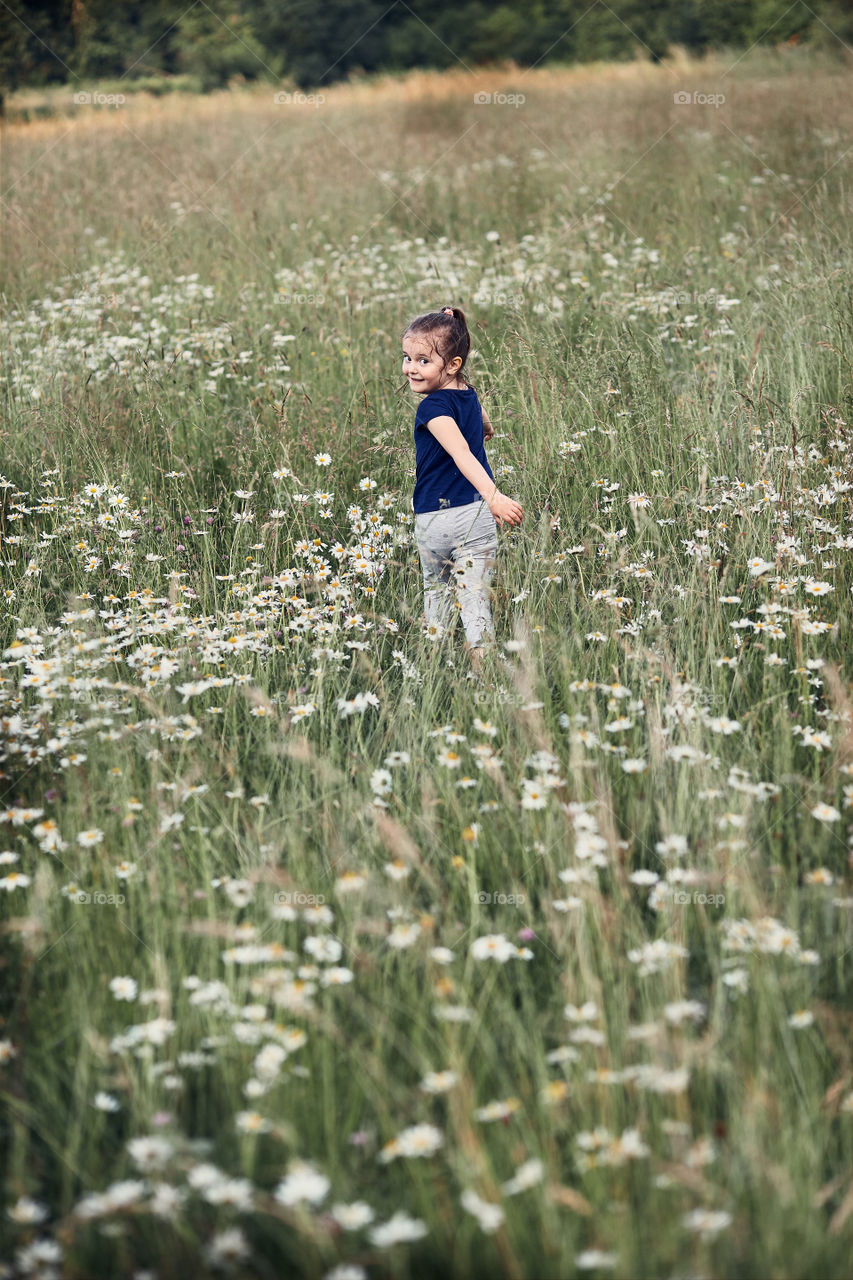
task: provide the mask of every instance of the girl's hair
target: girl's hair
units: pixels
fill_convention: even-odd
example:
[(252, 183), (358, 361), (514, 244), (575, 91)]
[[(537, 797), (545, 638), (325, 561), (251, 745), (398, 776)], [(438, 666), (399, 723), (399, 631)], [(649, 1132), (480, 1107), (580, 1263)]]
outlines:
[(460, 357), (462, 362), (456, 376), (461, 376), (471, 348), (471, 340), (464, 312), (458, 307), (450, 307), (420, 315), (408, 325), (403, 336), (420, 336), (428, 338), (443, 361), (445, 367), (453, 358)]

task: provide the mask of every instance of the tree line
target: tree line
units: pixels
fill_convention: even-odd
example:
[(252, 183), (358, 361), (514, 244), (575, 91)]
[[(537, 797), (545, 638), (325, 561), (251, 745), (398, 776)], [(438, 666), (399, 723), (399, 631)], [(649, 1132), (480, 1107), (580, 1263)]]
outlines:
[(521, 65), (663, 57), (673, 45), (700, 54), (716, 48), (746, 49), (756, 44), (816, 43), (842, 54), (853, 46), (853, 0), (628, 0), (521, 0), (497, 4), (471, 0), (245, 0), (100, 0), (30, 0), (25, 4), (0, 5), (0, 85), (7, 89), (120, 78), (165, 87), (179, 75), (203, 91), (240, 79), (292, 80), (300, 88), (317, 88), (357, 73), (479, 65), (511, 59)]

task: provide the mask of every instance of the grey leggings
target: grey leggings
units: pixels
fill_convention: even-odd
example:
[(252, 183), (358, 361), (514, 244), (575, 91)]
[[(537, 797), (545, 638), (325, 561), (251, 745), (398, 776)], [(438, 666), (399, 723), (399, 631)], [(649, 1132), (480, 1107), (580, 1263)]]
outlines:
[(454, 626), (457, 612), (461, 612), (467, 641), (471, 646), (481, 643), (484, 636), (494, 637), (489, 595), (497, 550), (497, 525), (485, 501), (479, 500), (469, 504), (415, 514), (415, 534), (423, 571), (426, 624), (436, 624), (449, 630)]

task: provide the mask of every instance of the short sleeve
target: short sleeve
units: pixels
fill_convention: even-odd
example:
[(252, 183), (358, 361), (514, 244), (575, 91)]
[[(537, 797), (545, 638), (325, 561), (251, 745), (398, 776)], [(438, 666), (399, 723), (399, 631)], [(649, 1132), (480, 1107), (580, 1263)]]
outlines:
[(417, 408), (415, 418), (415, 427), (422, 426), (437, 417), (448, 416), (456, 420), (452, 398), (442, 391), (438, 390), (430, 393), (422, 399)]

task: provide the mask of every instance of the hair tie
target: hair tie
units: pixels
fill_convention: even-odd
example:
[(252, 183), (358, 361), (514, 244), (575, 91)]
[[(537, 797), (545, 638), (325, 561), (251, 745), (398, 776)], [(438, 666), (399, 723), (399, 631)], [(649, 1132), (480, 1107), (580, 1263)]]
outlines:
[(449, 307), (446, 307), (443, 309), (445, 314), (449, 314), (453, 317), (453, 309)]

